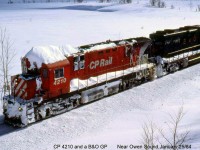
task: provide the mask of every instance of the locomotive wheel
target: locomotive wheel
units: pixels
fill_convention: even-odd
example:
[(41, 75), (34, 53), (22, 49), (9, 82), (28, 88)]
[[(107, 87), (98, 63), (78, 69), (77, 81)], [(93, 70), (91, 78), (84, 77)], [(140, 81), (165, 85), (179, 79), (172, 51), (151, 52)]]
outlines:
[(172, 64), (170, 68), (170, 72), (173, 73), (177, 71), (177, 69), (178, 71), (180, 67), (179, 66), (177, 63), (173, 63), (175, 64)]
[(51, 115), (50, 108), (46, 109), (46, 117), (52, 116)]
[(184, 68), (186, 68), (187, 67), (189, 62), (188, 59), (189, 58), (184, 58), (181, 63), (181, 67)]
[(36, 116), (36, 120), (42, 120), (43, 119), (41, 114), (39, 113), (37, 113)]
[(153, 81), (155, 79), (155, 75), (156, 73), (155, 68), (151, 68), (148, 70), (149, 74), (147, 78), (148, 80)]

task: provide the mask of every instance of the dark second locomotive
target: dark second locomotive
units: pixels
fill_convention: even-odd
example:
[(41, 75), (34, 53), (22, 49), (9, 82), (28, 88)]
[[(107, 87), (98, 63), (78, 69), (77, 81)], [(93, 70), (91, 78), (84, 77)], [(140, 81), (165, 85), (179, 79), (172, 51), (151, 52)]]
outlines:
[(86, 103), (97, 100), (106, 96), (112, 95), (142, 83), (178, 70), (200, 61), (200, 26), (188, 26), (172, 30), (157, 31), (156, 33), (150, 34), (150, 38), (144, 38), (144, 37), (125, 39), (117, 41), (110, 41), (82, 46), (75, 49), (70, 46), (62, 47), (49, 46), (47, 47), (34, 47), (21, 59), (22, 73), (11, 77), (11, 82), (12, 90), (10, 95), (4, 96), (4, 103), (3, 108), (5, 117), (5, 121), (13, 125), (22, 127), (34, 122), (65, 112)]

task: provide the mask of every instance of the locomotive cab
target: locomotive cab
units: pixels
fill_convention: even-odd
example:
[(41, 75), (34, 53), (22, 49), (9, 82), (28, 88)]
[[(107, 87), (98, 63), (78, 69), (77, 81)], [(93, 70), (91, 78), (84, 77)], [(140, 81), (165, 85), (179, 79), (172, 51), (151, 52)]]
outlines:
[(43, 96), (44, 100), (57, 97), (65, 93), (68, 93), (70, 89), (69, 90), (70, 78), (70, 64), (68, 60), (69, 59), (66, 59), (55, 63), (49, 64), (43, 64), (41, 70), (42, 87), (44, 92), (45, 92), (45, 95)]

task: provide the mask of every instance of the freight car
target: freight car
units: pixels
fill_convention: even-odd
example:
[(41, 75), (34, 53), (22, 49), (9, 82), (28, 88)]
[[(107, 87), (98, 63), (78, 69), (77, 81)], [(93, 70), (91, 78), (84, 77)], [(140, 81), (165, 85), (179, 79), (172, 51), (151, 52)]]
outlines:
[(200, 26), (187, 26), (180, 29), (159, 31), (150, 35), (150, 38), (143, 37), (126, 39), (115, 41), (109, 41), (82, 46), (75, 49), (70, 46), (62, 47), (49, 46), (47, 47), (34, 47), (21, 59), (22, 73), (11, 77), (11, 94), (4, 96), (3, 100), (4, 102), (3, 108), (5, 117), (5, 121), (15, 126), (22, 127), (32, 123), (70, 110), (79, 106), (99, 99), (108, 96), (112, 95), (142, 83), (175, 71), (188, 66), (190, 64), (200, 61)]

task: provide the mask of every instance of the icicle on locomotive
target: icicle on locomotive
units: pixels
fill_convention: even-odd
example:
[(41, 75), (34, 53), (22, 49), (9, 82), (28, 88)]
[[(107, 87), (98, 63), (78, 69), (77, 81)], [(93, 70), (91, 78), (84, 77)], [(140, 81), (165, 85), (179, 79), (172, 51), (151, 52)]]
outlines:
[(22, 127), (42, 119), (68, 111), (78, 106), (122, 91), (149, 80), (152, 80), (156, 77), (160, 77), (168, 73), (176, 71), (189, 65), (200, 61), (200, 26), (187, 26), (178, 29), (159, 31), (150, 35), (150, 38), (143, 38), (145, 37), (127, 39), (116, 41), (110, 41), (83, 46), (76, 49), (69, 46), (67, 47), (59, 48), (54, 46), (44, 47), (37, 47), (33, 48), (25, 55), (21, 61), (22, 70), (22, 74), (16, 75), (11, 77), (12, 94), (4, 97), (4, 103), (3, 108), (5, 117), (5, 121), (13, 125)]

